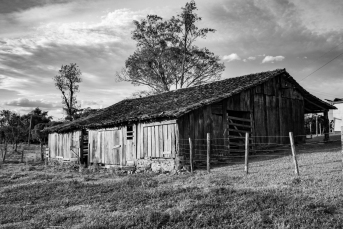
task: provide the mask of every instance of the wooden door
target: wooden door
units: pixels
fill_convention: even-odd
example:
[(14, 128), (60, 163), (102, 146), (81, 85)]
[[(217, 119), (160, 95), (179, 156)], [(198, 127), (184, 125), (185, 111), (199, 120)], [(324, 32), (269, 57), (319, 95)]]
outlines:
[(135, 132), (134, 130), (135, 126), (133, 125), (126, 127), (126, 142), (124, 151), (125, 153), (125, 165), (133, 165), (135, 158)]

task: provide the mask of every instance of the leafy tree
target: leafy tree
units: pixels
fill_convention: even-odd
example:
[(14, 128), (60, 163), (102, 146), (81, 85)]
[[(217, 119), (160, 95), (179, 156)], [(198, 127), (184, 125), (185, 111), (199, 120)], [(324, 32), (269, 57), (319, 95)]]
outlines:
[(59, 74), (52, 78), (54, 79), (56, 88), (61, 91), (62, 95), (62, 103), (64, 106), (63, 110), (64, 109), (67, 115), (66, 119), (69, 120), (74, 120), (76, 114), (78, 109), (76, 97), (76, 93), (79, 92), (79, 87), (78, 83), (82, 82), (81, 81), (81, 76), (82, 74), (76, 63), (72, 63), (69, 65), (62, 65), (61, 69), (59, 70)]
[(51, 122), (52, 118), (52, 116), (48, 116), (48, 111), (43, 111), (39, 108), (38, 107), (36, 108), (27, 114), (26, 114), (22, 116), (22, 120), (24, 124), (27, 128), (28, 130), (27, 132), (29, 136), (29, 140), (30, 142), (30, 137), (31, 131), (34, 127), (36, 125), (40, 123), (47, 123)]
[(215, 55), (206, 48), (200, 48), (193, 44), (199, 38), (206, 38), (207, 34), (216, 30), (208, 28), (199, 29), (195, 24), (202, 19), (195, 12), (197, 9), (195, 2), (191, 1), (182, 8), (182, 13), (168, 20), (164, 20), (160, 17), (156, 15), (148, 15), (147, 18), (140, 21), (134, 21), (135, 29), (132, 33), (132, 39), (137, 42), (137, 50), (126, 60), (124, 69), (116, 74), (118, 80), (130, 82), (135, 85), (145, 85), (151, 88), (155, 93), (169, 91), (174, 88), (177, 89), (193, 86), (219, 79), (221, 73), (225, 68), (224, 64), (219, 62), (219, 57)]
[(8, 148), (7, 148), (9, 143), (12, 143), (13, 145), (14, 150), (17, 151), (17, 146), (20, 141), (23, 140), (27, 132), (24, 124), (20, 115), (17, 114), (8, 110), (2, 110), (0, 113), (0, 121), (1, 125), (0, 128), (0, 132), (1, 142), (3, 142), (2, 159), (4, 162), (6, 157), (6, 156)]
[(40, 142), (41, 160), (44, 161), (44, 155), (43, 146), (46, 141), (48, 137), (48, 132), (41, 131), (46, 127), (51, 125), (49, 124), (51, 123), (40, 123), (36, 125), (35, 125), (33, 130), (31, 131), (33, 139), (35, 139), (39, 141)]

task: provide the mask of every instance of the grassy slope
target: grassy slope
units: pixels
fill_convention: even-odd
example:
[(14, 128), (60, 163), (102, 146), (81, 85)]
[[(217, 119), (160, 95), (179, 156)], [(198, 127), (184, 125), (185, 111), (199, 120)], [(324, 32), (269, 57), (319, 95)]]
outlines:
[(252, 160), (249, 176), (244, 176), (242, 163), (213, 169), (211, 175), (199, 170), (193, 175), (181, 175), (177, 176), (144, 174), (121, 176), (102, 171), (90, 174), (85, 171), (81, 173), (66, 167), (50, 168), (45, 169), (41, 166), (29, 167), (19, 164), (5, 164), (0, 171), (0, 228), (45, 228), (49, 226), (63, 226), (67, 228), (200, 228), (326, 228), (343, 228), (343, 192), (341, 154), (337, 147), (341, 147), (339, 142), (322, 145), (304, 146), (298, 147), (299, 151), (300, 178), (295, 178), (291, 157), (257, 157)]

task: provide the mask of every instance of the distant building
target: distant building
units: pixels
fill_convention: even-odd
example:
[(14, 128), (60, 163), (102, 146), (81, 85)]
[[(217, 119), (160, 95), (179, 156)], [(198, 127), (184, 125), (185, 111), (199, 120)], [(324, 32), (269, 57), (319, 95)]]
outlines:
[(332, 112), (332, 116), (329, 115), (329, 119), (331, 123), (332, 120), (333, 129), (335, 132), (339, 132), (341, 131), (341, 127), (343, 124), (343, 98), (335, 98), (333, 101), (326, 99), (331, 105), (333, 105), (338, 109), (333, 110), (329, 110)]

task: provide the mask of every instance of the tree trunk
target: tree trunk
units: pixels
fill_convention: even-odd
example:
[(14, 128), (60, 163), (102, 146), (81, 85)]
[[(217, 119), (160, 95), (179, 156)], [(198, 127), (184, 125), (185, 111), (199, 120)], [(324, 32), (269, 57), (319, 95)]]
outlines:
[(21, 163), (25, 162), (24, 161), (24, 149), (22, 149), (21, 159)]
[(44, 155), (43, 148), (43, 144), (44, 143), (40, 142), (40, 147), (41, 157), (41, 161), (44, 161)]
[(7, 147), (8, 143), (6, 142), (5, 141), (4, 148), (2, 158), (2, 162), (5, 162), (7, 151)]
[(15, 143), (15, 152), (17, 152), (18, 144), (17, 140)]

